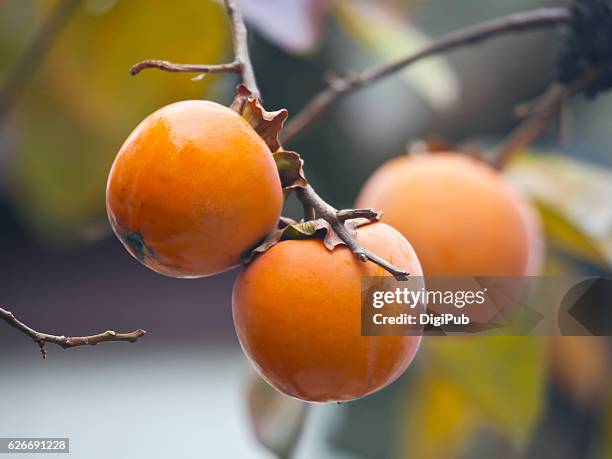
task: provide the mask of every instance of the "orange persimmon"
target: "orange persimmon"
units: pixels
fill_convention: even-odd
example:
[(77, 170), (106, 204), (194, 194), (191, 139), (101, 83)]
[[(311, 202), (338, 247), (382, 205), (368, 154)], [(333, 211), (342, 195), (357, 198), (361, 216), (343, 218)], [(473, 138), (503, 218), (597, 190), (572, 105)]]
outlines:
[[(313, 402), (345, 401), (365, 396), (388, 385), (401, 375), (415, 357), (421, 336), (361, 336), (361, 276), (389, 276), (384, 269), (370, 262), (364, 263), (358, 260), (347, 247), (339, 246), (330, 252), (319, 239), (282, 241), (254, 259), (241, 273), (235, 283), (233, 294), (233, 314), (236, 331), (244, 350), (265, 380), (282, 392), (293, 397)], [(398, 231), (381, 222), (358, 228), (357, 241), (376, 254), (416, 276), (422, 276), (420, 264), (412, 247)]]
[(276, 226), (281, 211), (283, 198), (278, 172), (269, 148), (245, 119), (227, 107), (208, 101), (193, 100), (178, 102), (164, 107), (147, 117), (131, 134), (120, 149), (109, 175), (106, 198), (108, 215), (114, 231), (129, 252), (148, 267), (159, 273), (176, 277), (200, 277), (222, 272), (238, 264), (243, 255)]
[(365, 184), (357, 200), (357, 207), (373, 207), (383, 212), (382, 220), (398, 229), (411, 243), (419, 256), (425, 275), (436, 276), (518, 276), (535, 274), (541, 257), (541, 238), (538, 221), (530, 205), (504, 178), (498, 171), (478, 160), (459, 153), (434, 153), (409, 155), (392, 159), (376, 171)]

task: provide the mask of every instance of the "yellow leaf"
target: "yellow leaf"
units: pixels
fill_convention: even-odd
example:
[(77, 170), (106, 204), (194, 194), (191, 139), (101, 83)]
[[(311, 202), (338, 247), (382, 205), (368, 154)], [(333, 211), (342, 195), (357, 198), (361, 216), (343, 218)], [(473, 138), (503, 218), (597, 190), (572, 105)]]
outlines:
[(534, 337), (430, 337), (425, 340), (425, 347), (432, 366), (444, 377), (454, 384), (488, 422), (518, 447), (522, 447), (531, 433), (540, 415), (542, 407), (545, 381), (545, 365), (541, 339)]
[(168, 73), (152, 69), (132, 78), (128, 72), (131, 66), (139, 61), (152, 58), (191, 63), (217, 63), (231, 59), (228, 21), (221, 5), (211, 0), (182, 0), (180, 6), (164, 0), (132, 0), (116, 2), (111, 8), (101, 10), (101, 14), (92, 14), (92, 8), (80, 8), (65, 28), (46, 60), (43, 73), (50, 84), (50, 92), (72, 117), (86, 123), (94, 131), (120, 142), (138, 122), (152, 111), (171, 102), (183, 99), (202, 98), (214, 77), (207, 77), (201, 82), (192, 82), (189, 75)]
[(422, 371), (416, 384), (410, 388), (410, 392), (413, 396), (407, 398), (408, 404), (404, 410), (407, 415), (406, 426), (405, 443), (402, 447), (402, 457), (411, 458), (444, 459), (452, 459), (461, 457), (470, 440), (482, 424), (481, 418), (470, 400), (464, 395), (460, 389), (449, 380), (432, 371)]
[(526, 152), (510, 164), (506, 172), (507, 176), (536, 201), (550, 243), (568, 254), (601, 266), (612, 266), (612, 207), (609, 200), (612, 195), (612, 170), (555, 154), (537, 154)]

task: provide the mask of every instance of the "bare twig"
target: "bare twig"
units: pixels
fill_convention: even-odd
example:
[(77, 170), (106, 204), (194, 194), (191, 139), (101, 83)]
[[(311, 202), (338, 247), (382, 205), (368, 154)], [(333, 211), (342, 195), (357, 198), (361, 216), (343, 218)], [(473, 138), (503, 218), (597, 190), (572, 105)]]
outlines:
[(517, 13), (484, 22), (480, 24), (443, 36), (436, 40), (420, 51), (394, 62), (374, 67), (357, 74), (351, 74), (342, 79), (337, 78), (325, 89), (321, 92), (299, 113), (288, 122), (281, 138), (285, 143), (291, 141), (317, 120), (330, 105), (343, 96), (395, 73), (420, 60), (437, 54), (464, 46), (473, 44), (498, 35), (553, 26), (570, 21), (571, 15), (569, 9), (564, 7), (556, 8), (544, 8), (522, 13)]
[(131, 75), (136, 75), (146, 68), (154, 68), (170, 72), (182, 72), (197, 73), (201, 75), (215, 73), (239, 73), (242, 71), (239, 63), (233, 62), (225, 64), (209, 65), (185, 64), (178, 64), (167, 61), (159, 60), (144, 60), (132, 66), (129, 71)]
[(0, 89), (0, 126), (2, 125), (13, 106), (31, 78), (36, 74), (36, 70), (42, 63), (46, 54), (55, 42), (61, 31), (79, 4), (81, 0), (59, 0), (34, 38), (11, 71)]
[(50, 343), (58, 345), (65, 349), (79, 346), (94, 345), (105, 342), (115, 342), (119, 341), (128, 342), (134, 342), (146, 334), (145, 330), (140, 329), (127, 333), (119, 333), (112, 331), (108, 331), (90, 336), (76, 337), (71, 337), (52, 335), (36, 331), (19, 320), (10, 311), (0, 308), (0, 318), (9, 325), (30, 337), (39, 347), (43, 357), (46, 358), (47, 352), (45, 347), (46, 343)]
[(254, 98), (261, 98), (250, 57), (248, 46), (248, 39), (247, 30), (242, 16), (235, 0), (225, 0), (225, 4), (228, 16), (231, 22), (234, 54), (234, 61), (224, 64), (203, 65), (193, 64), (180, 64), (162, 60), (147, 60), (139, 62), (130, 68), (130, 73), (135, 76), (144, 69), (151, 68), (172, 72), (182, 72), (195, 73), (200, 74), (195, 79), (199, 79), (207, 74), (216, 73), (237, 73), (241, 75), (243, 84), (251, 93)]
[(389, 272), (397, 279), (403, 280), (410, 274), (403, 269), (395, 266), (371, 252), (356, 241), (344, 224), (347, 219), (354, 218), (359, 218), (378, 219), (379, 213), (370, 209), (342, 210), (337, 210), (322, 199), (309, 184), (304, 188), (296, 188), (297, 198), (303, 203), (316, 211), (322, 219), (328, 222), (337, 235), (356, 256), (363, 262), (370, 261), (380, 266)]
[(574, 94), (579, 92), (600, 76), (601, 68), (595, 68), (568, 85), (554, 84), (541, 96), (534, 101), (519, 105), (515, 111), (520, 115), (528, 117), (501, 143), (492, 165), (499, 169), (503, 169), (510, 160), (514, 154), (522, 150), (537, 139), (549, 125), (552, 119), (559, 116), (566, 100)]
[(339, 210), (336, 215), (339, 220), (343, 222), (352, 219), (360, 218), (364, 218), (373, 221), (378, 221), (382, 215), (382, 211), (378, 211), (368, 208), (363, 209), (349, 209)]

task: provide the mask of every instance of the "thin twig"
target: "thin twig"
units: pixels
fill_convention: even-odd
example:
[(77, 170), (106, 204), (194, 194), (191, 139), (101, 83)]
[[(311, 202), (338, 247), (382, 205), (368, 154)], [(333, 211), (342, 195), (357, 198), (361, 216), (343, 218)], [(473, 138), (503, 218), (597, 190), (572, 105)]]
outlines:
[(601, 68), (594, 68), (583, 76), (566, 85), (553, 84), (545, 93), (534, 101), (522, 104), (515, 111), (522, 115), (527, 117), (502, 143), (497, 152), (493, 164), (497, 169), (503, 169), (513, 155), (522, 150), (536, 140), (549, 125), (552, 119), (558, 115), (567, 99), (582, 90), (600, 76)]
[(56, 6), (50, 13), (34, 38), (11, 71), (0, 89), (0, 127), (4, 122), (6, 117), (32, 77), (36, 74), (36, 70), (43, 62), (45, 56), (56, 40), (65, 25), (76, 9), (81, 0), (59, 0)]
[(140, 329), (127, 333), (119, 333), (112, 331), (108, 331), (94, 335), (78, 337), (70, 337), (53, 335), (36, 331), (16, 318), (13, 313), (4, 309), (0, 308), (0, 318), (9, 325), (30, 337), (39, 347), (43, 357), (46, 358), (47, 352), (45, 346), (46, 342), (58, 345), (65, 349), (79, 346), (94, 345), (105, 342), (134, 342), (146, 334), (145, 330)]
[(369, 208), (362, 209), (349, 209), (339, 210), (336, 215), (338, 219), (342, 222), (352, 219), (360, 218), (364, 218), (373, 221), (378, 221), (382, 215), (382, 212)]
[(189, 64), (180, 64), (162, 60), (147, 60), (139, 62), (130, 68), (130, 73), (135, 76), (141, 71), (148, 68), (154, 68), (160, 70), (171, 72), (182, 72), (195, 73), (200, 74), (194, 79), (199, 79), (207, 74), (218, 73), (236, 73), (240, 74), (244, 85), (251, 93), (253, 97), (260, 99), (261, 97), (257, 84), (249, 52), (248, 43), (248, 33), (242, 16), (235, 0), (225, 0), (225, 4), (227, 12), (231, 25), (234, 54), (234, 59), (231, 63), (209, 65)]
[(480, 24), (440, 37), (421, 50), (394, 62), (374, 67), (357, 74), (352, 74), (341, 79), (337, 78), (325, 89), (321, 92), (299, 113), (289, 121), (284, 130), (281, 140), (286, 143), (292, 140), (318, 119), (329, 106), (343, 96), (393, 74), (402, 69), (425, 58), (460, 47), (477, 43), (488, 38), (504, 34), (553, 26), (567, 22), (571, 19), (570, 9), (563, 7), (555, 8), (542, 8), (531, 11), (513, 14), (484, 22)]
[(349, 218), (372, 218), (379, 217), (380, 214), (370, 209), (342, 210), (337, 210), (321, 198), (309, 184), (305, 188), (296, 188), (297, 197), (300, 201), (313, 208), (319, 215), (323, 219), (328, 222), (337, 235), (356, 256), (363, 262), (370, 261), (380, 266), (389, 272), (397, 279), (403, 280), (410, 274), (403, 269), (395, 266), (373, 253), (361, 245), (356, 240), (349, 232), (344, 223)]
[(185, 72), (202, 74), (223, 73), (239, 73), (242, 71), (241, 66), (238, 62), (233, 62), (225, 64), (208, 65), (188, 64), (178, 64), (162, 60), (146, 60), (137, 63), (131, 67), (129, 71), (131, 75), (136, 75), (145, 69), (153, 68), (170, 72)]

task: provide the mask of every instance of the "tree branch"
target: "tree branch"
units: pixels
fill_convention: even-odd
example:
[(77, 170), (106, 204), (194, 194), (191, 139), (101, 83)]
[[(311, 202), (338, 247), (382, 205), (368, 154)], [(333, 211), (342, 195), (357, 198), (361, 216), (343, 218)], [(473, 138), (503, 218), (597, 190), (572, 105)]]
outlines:
[(567, 22), (571, 19), (570, 9), (563, 7), (543, 8), (527, 12), (517, 13), (484, 22), (480, 24), (440, 37), (421, 50), (394, 62), (374, 67), (357, 74), (352, 74), (340, 79), (336, 79), (325, 89), (321, 92), (299, 113), (288, 122), (282, 134), (282, 141), (286, 143), (294, 139), (319, 118), (327, 108), (337, 100), (345, 95), (378, 81), (403, 69), (408, 66), (428, 57), (467, 45), (475, 44), (489, 38), (504, 34), (553, 26)]
[(253, 97), (260, 99), (261, 97), (257, 84), (249, 52), (248, 43), (248, 33), (242, 16), (235, 0), (225, 0), (225, 5), (231, 24), (234, 54), (234, 61), (224, 64), (203, 65), (193, 64), (180, 64), (162, 60), (147, 60), (139, 62), (130, 68), (130, 74), (136, 75), (141, 71), (148, 68), (153, 68), (170, 72), (181, 72), (196, 73), (200, 74), (194, 79), (200, 79), (207, 74), (218, 73), (236, 73), (240, 74), (244, 85), (251, 93)]
[(45, 347), (46, 343), (50, 343), (58, 345), (65, 349), (79, 346), (94, 345), (105, 342), (134, 342), (146, 334), (145, 330), (140, 329), (127, 333), (119, 333), (112, 331), (108, 331), (90, 336), (76, 337), (71, 337), (51, 335), (46, 333), (38, 332), (17, 319), (10, 311), (0, 308), (0, 318), (10, 326), (20, 331), (30, 337), (34, 342), (38, 344), (43, 357), (46, 358), (47, 352)]
[(365, 218), (377, 220), (381, 214), (370, 209), (338, 210), (330, 205), (320, 197), (309, 184), (304, 188), (296, 188), (297, 197), (302, 202), (305, 207), (309, 207), (315, 210), (321, 218), (328, 222), (337, 235), (356, 256), (363, 262), (370, 261), (380, 266), (386, 270), (399, 280), (405, 280), (409, 274), (403, 269), (395, 266), (376, 255), (358, 243), (348, 230), (345, 225), (346, 220), (353, 218)]
[(543, 95), (534, 101), (517, 107), (517, 114), (528, 117), (501, 143), (492, 165), (499, 169), (503, 169), (513, 155), (525, 148), (537, 139), (548, 126), (551, 120), (560, 113), (566, 100), (586, 87), (601, 75), (601, 68), (594, 68), (583, 76), (566, 85), (553, 84)]
[(248, 44), (248, 33), (241, 13), (236, 3), (236, 0), (225, 0), (226, 9), (232, 25), (232, 35), (233, 39), (235, 60), (242, 68), (242, 80), (244, 85), (251, 93), (253, 97), (260, 99), (261, 97), (257, 84), (250, 56)]
[(55, 42), (61, 31), (80, 3), (80, 0), (59, 0), (28, 47), (22, 55), (0, 88), (0, 126), (2, 125), (11, 109), (31, 78), (36, 74), (36, 70), (42, 63), (46, 54)]

